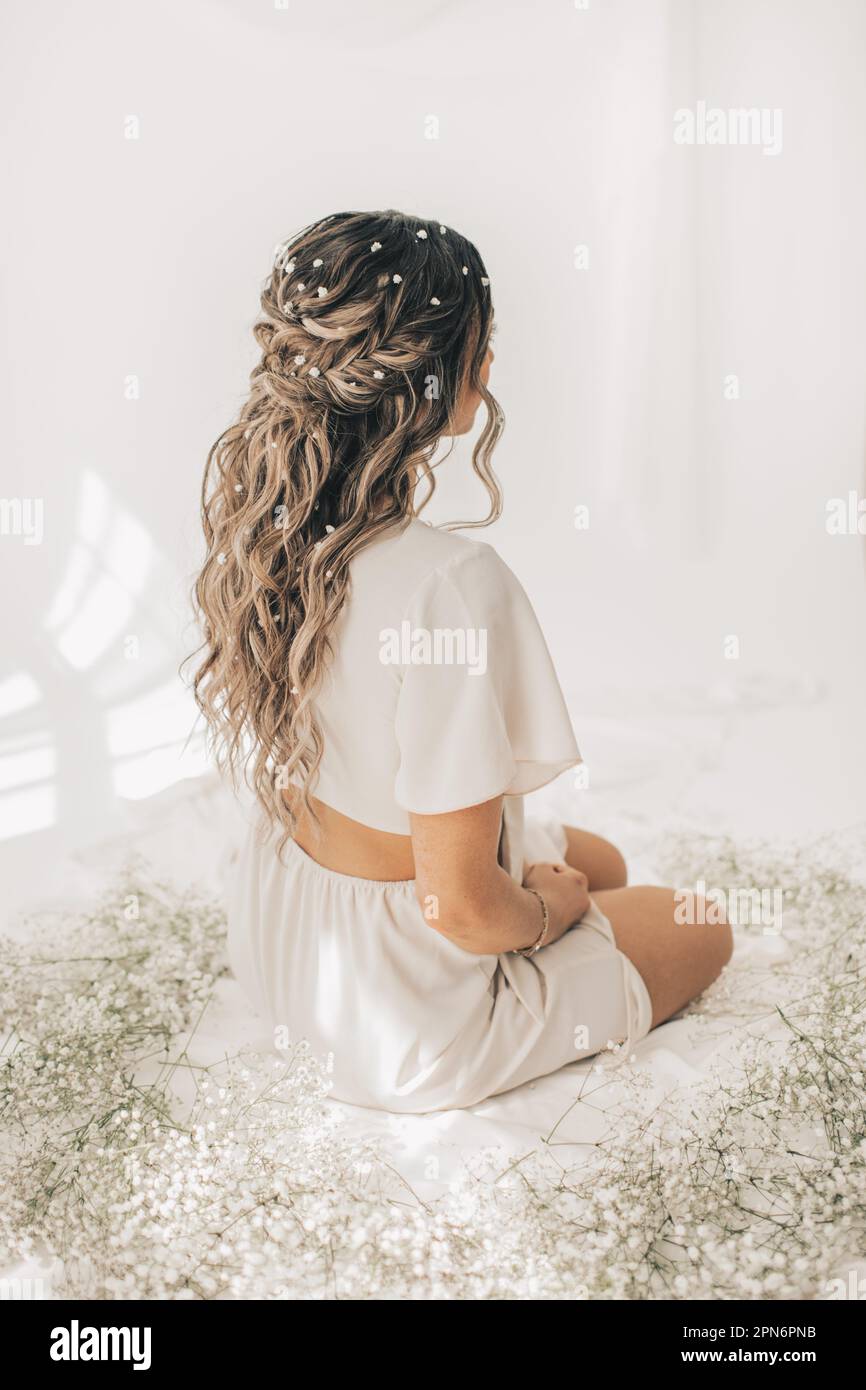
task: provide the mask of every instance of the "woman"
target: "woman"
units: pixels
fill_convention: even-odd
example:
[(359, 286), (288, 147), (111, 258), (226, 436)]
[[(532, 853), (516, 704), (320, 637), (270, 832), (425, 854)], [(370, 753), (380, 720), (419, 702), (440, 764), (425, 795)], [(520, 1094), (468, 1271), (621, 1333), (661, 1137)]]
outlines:
[(469, 432), (482, 401), (488, 415), (471, 460), (491, 499), (489, 523), (501, 509), (489, 458), (501, 431), (501, 414), (488, 388), (493, 312), (488, 276), (475, 247), (449, 226), (391, 212), (329, 216), (278, 248), (254, 334), (262, 351), (246, 404), (210, 452), (202, 497), (208, 556), (196, 587), (206, 646), (194, 686), (222, 765), (245, 772), (260, 810), (242, 851), (229, 919), (230, 959), (251, 1000), (275, 1027), (330, 1057), (333, 1096), (344, 1101), (409, 1113), (469, 1105), (610, 1046), (626, 1049), (707, 987), (730, 957), (730, 928), (676, 925), (671, 890), (627, 887), (624, 861), (614, 846), (588, 833), (553, 823), (523, 825), (522, 797), (581, 760), (550, 658), (527, 596), (492, 546), (428, 526), (417, 516), (433, 491), (432, 455), (443, 437)]

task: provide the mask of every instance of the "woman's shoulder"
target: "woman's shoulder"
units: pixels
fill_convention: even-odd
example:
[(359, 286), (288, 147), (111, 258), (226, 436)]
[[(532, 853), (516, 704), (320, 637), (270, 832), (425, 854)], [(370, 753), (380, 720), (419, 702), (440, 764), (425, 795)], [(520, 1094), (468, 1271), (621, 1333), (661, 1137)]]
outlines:
[(358, 577), (378, 575), (399, 590), (406, 600), (424, 587), (435, 586), (438, 581), (470, 586), (505, 584), (511, 573), (491, 544), (451, 531), (445, 531), (414, 517), (391, 536), (387, 536), (361, 553), (353, 565), (353, 575)]

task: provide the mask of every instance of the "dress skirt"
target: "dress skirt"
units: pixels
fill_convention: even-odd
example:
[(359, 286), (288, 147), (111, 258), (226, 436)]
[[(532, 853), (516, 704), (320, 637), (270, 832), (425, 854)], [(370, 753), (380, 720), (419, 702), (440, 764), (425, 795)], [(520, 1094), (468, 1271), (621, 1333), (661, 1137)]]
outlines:
[[(467, 1107), (616, 1044), (628, 1051), (651, 1027), (651, 1001), (639, 971), (616, 946), (611, 924), (593, 901), (582, 921), (532, 957), (468, 953), (442, 935), (424, 918), (411, 881), (382, 882), (352, 877), (322, 867), (291, 840), (277, 857), (276, 835), (251, 822), (242, 847), (229, 909), (229, 953), (233, 971), (253, 1006), (280, 1038), (305, 1039), (327, 1067), (334, 1099), (407, 1114)], [(515, 797), (500, 849), (500, 859), (518, 881), (528, 863), (563, 861), (565, 830), (556, 821), (522, 821), (522, 799)]]

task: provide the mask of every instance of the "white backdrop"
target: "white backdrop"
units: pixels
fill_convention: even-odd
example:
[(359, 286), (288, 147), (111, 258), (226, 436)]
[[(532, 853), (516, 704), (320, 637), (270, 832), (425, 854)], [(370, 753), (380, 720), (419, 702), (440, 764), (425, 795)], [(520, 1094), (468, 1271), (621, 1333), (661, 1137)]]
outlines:
[[(808, 807), (810, 823), (839, 824), (863, 813), (864, 538), (826, 534), (827, 499), (863, 493), (866, 284), (866, 5), (856, 0), (564, 0), (310, 0), (195, 0), (34, 5), (12, 0), (3, 7), (2, 93), (5, 188), (2, 369), (5, 433), (3, 497), (43, 502), (43, 542), (29, 545), (10, 507), (0, 537), (5, 629), (0, 659), (0, 867), (30, 881), (63, 851), (109, 832), (125, 804), (200, 770), (200, 751), (181, 752), (194, 712), (175, 672), (193, 642), (186, 597), (198, 554), (197, 498), (205, 452), (244, 396), (258, 292), (277, 241), (326, 211), (395, 206), (456, 225), (477, 243), (490, 271), (499, 324), (493, 385), (508, 421), (495, 461), (506, 491), (505, 518), (487, 534), (522, 579), (542, 619), (594, 777), (612, 790), (645, 731), (662, 767), (677, 763), (686, 727), (695, 746), (725, 744), (692, 809), (712, 804), (768, 830)], [(783, 148), (675, 144), (675, 111), (709, 106), (782, 110)], [(436, 520), (481, 508), (463, 440), (442, 469)], [(589, 507), (589, 529), (574, 528), (579, 505)], [(653, 796), (675, 796), (671, 782), (654, 784)]]

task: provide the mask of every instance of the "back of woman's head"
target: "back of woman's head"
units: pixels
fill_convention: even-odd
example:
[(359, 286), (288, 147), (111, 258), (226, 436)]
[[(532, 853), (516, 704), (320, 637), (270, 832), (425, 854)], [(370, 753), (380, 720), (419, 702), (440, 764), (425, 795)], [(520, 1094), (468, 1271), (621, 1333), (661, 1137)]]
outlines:
[(290, 833), (295, 822), (282, 790), (295, 783), (307, 804), (323, 746), (313, 703), (328, 652), (328, 633), (348, 593), (349, 561), (380, 532), (420, 510), (416, 485), (426, 483), (425, 506), (435, 485), (431, 456), (442, 437), (458, 432), (461, 405), (469, 391), (484, 401), (488, 417), (473, 451), (472, 464), (491, 498), (487, 522), (499, 513), (500, 497), (489, 459), (502, 427), (501, 414), (481, 375), (494, 321), (488, 278), (476, 248), (452, 228), (392, 211), (339, 214), (320, 220), (278, 247), (254, 332), (261, 351), (245, 406), (210, 451), (203, 485), (202, 514), (208, 554), (194, 591), (204, 631), (204, 654), (194, 680), (195, 696), (210, 728), (218, 762), (236, 775), (243, 768), (270, 818)]

